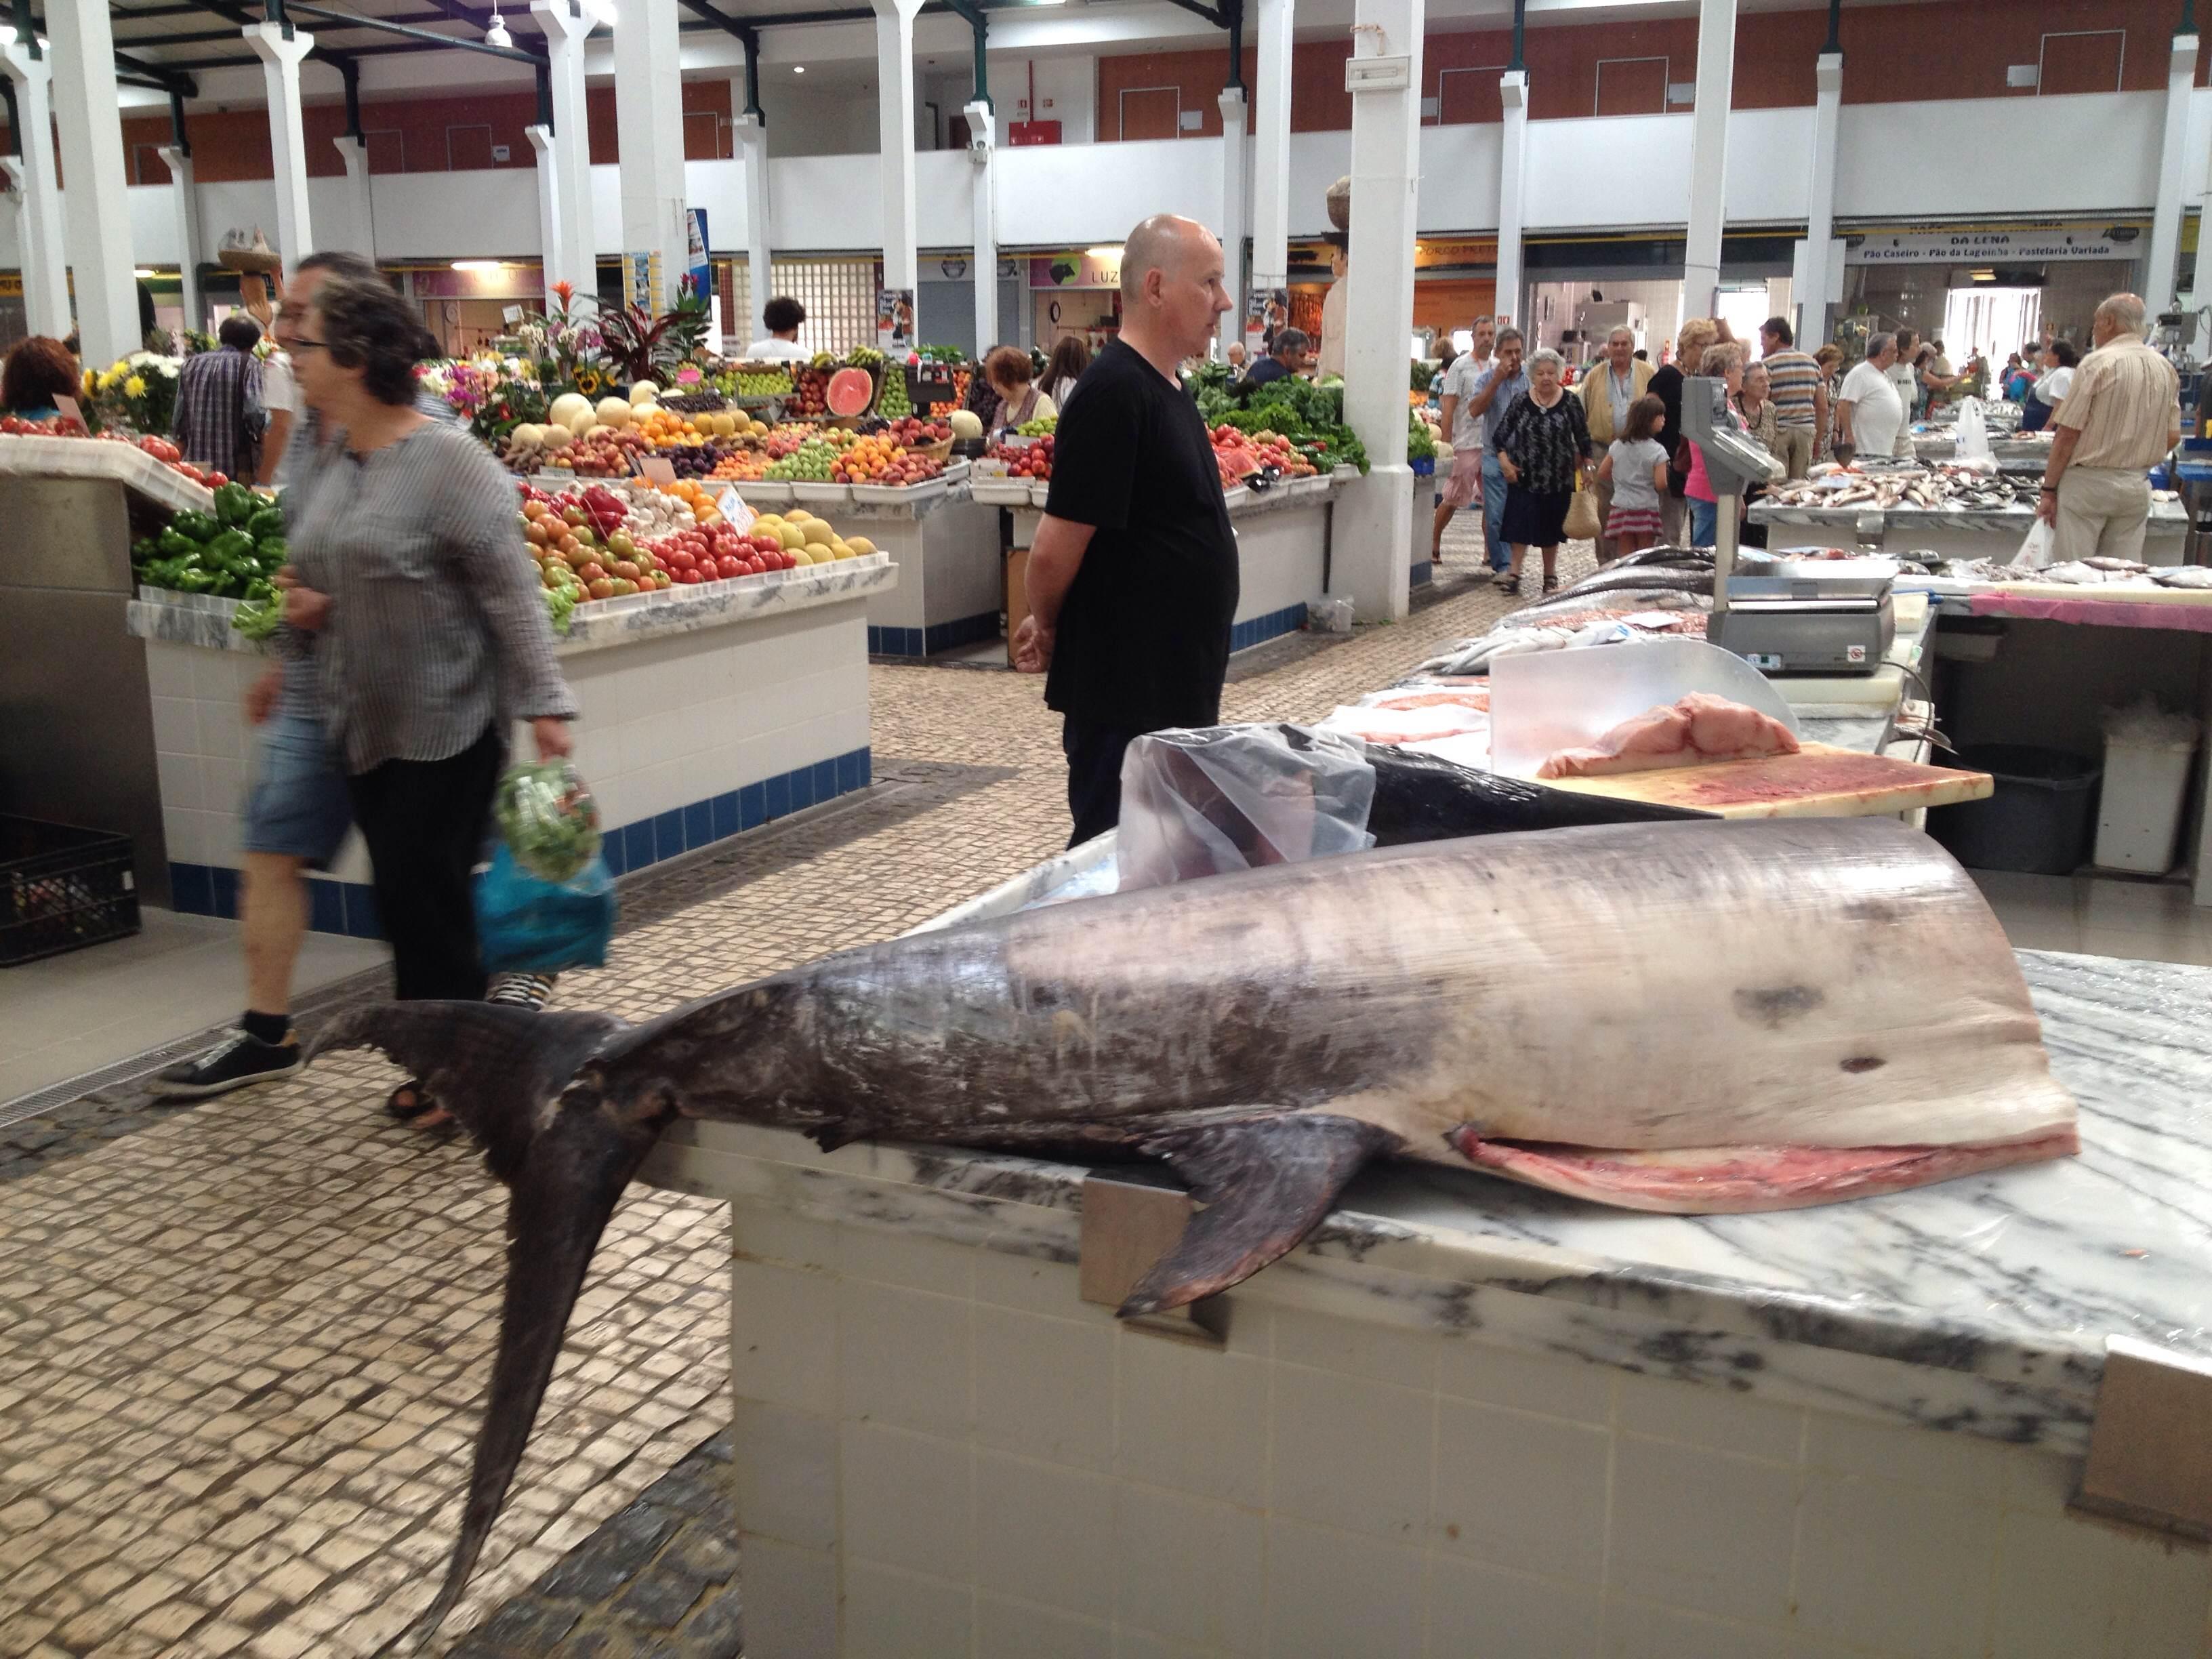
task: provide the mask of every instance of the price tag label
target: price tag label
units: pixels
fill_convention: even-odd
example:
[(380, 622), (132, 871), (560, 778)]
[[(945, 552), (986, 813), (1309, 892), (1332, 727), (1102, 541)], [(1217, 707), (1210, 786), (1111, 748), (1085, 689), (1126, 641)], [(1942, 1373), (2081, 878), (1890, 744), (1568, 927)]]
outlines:
[(672, 464), (665, 459), (659, 457), (647, 457), (641, 459), (639, 474), (655, 485), (666, 485), (675, 483), (677, 476)]
[(744, 501), (734, 486), (726, 486), (717, 498), (716, 506), (726, 523), (741, 535), (750, 529), (757, 516), (754, 510)]
[(55, 405), (58, 414), (67, 420), (83, 422), (80, 405), (74, 398), (65, 395), (58, 395), (55, 399)]

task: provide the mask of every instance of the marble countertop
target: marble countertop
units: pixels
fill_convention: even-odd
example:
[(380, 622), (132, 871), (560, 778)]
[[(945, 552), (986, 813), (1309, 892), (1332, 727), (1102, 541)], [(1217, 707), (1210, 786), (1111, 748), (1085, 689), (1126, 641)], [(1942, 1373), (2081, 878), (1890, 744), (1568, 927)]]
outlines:
[[(2184, 1355), (2212, 1356), (2212, 1129), (2201, 1103), (2212, 1091), (2212, 1029), (2203, 1020), (2212, 969), (2021, 951), (2056, 1073), (2081, 1099), (2081, 1155), (1855, 1202), (1766, 1215), (1686, 1218), (1636, 1215), (1437, 1165), (1396, 1163), (1363, 1174), (1306, 1244), (1255, 1280), (1255, 1294), (1367, 1305), (1376, 1316), (1449, 1332), (1482, 1328), (1486, 1340), (1775, 1400), (2078, 1454), (2085, 1449), (2107, 1336), (2125, 1334)], [(856, 1145), (824, 1155), (798, 1134), (720, 1123), (683, 1123), (671, 1132), (644, 1171), (654, 1182), (712, 1195), (757, 1197), (808, 1214), (1071, 1261), (1079, 1237), (1081, 1167), (957, 1149)]]
[[(2035, 514), (2032, 505), (1995, 510), (1942, 507), (1929, 508), (1905, 503), (1885, 509), (1867, 501), (1843, 507), (1797, 507), (1762, 501), (1753, 503), (1747, 514), (1750, 522), (1761, 525), (1853, 526), (1864, 517), (1886, 521), (1889, 528), (1908, 534), (1917, 529), (1984, 531), (2025, 537)], [(2154, 501), (2148, 520), (2151, 533), (2180, 535), (2187, 531), (2190, 521), (2187, 511), (2178, 501)]]
[[(897, 566), (879, 554), (829, 565), (670, 589), (665, 593), (596, 602), (573, 611), (569, 633), (556, 638), (556, 655), (566, 656), (646, 640), (735, 624), (890, 591), (897, 584)], [(266, 647), (238, 634), (231, 624), (238, 603), (196, 594), (134, 599), (126, 605), (126, 630), (134, 636), (211, 649), (260, 652)]]

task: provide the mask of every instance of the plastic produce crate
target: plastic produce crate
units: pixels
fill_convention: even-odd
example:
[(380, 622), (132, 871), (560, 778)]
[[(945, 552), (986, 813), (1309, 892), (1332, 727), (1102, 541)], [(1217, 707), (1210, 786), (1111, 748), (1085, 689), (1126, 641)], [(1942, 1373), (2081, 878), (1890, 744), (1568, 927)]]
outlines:
[(141, 925), (131, 843), (127, 836), (0, 814), (0, 966), (16, 965), (139, 933)]

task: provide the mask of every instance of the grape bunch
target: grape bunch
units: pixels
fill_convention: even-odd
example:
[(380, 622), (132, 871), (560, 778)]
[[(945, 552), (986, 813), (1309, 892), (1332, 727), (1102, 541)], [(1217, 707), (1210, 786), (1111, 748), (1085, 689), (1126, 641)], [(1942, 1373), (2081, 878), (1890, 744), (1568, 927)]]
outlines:
[(677, 447), (664, 453), (678, 477), (702, 478), (709, 475), (720, 459), (719, 450), (711, 443)]

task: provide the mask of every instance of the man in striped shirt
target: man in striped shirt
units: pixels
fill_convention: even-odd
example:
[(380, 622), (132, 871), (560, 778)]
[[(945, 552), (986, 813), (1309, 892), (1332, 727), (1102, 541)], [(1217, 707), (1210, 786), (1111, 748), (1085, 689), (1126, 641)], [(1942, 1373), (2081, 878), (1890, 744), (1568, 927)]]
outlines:
[(1818, 447), (1819, 435), (1827, 428), (1828, 404), (1826, 379), (1814, 358), (1795, 348), (1793, 329), (1786, 318), (1772, 317), (1761, 326), (1762, 361), (1768, 368), (1771, 394), (1776, 407), (1778, 443), (1790, 479), (1805, 478)]

